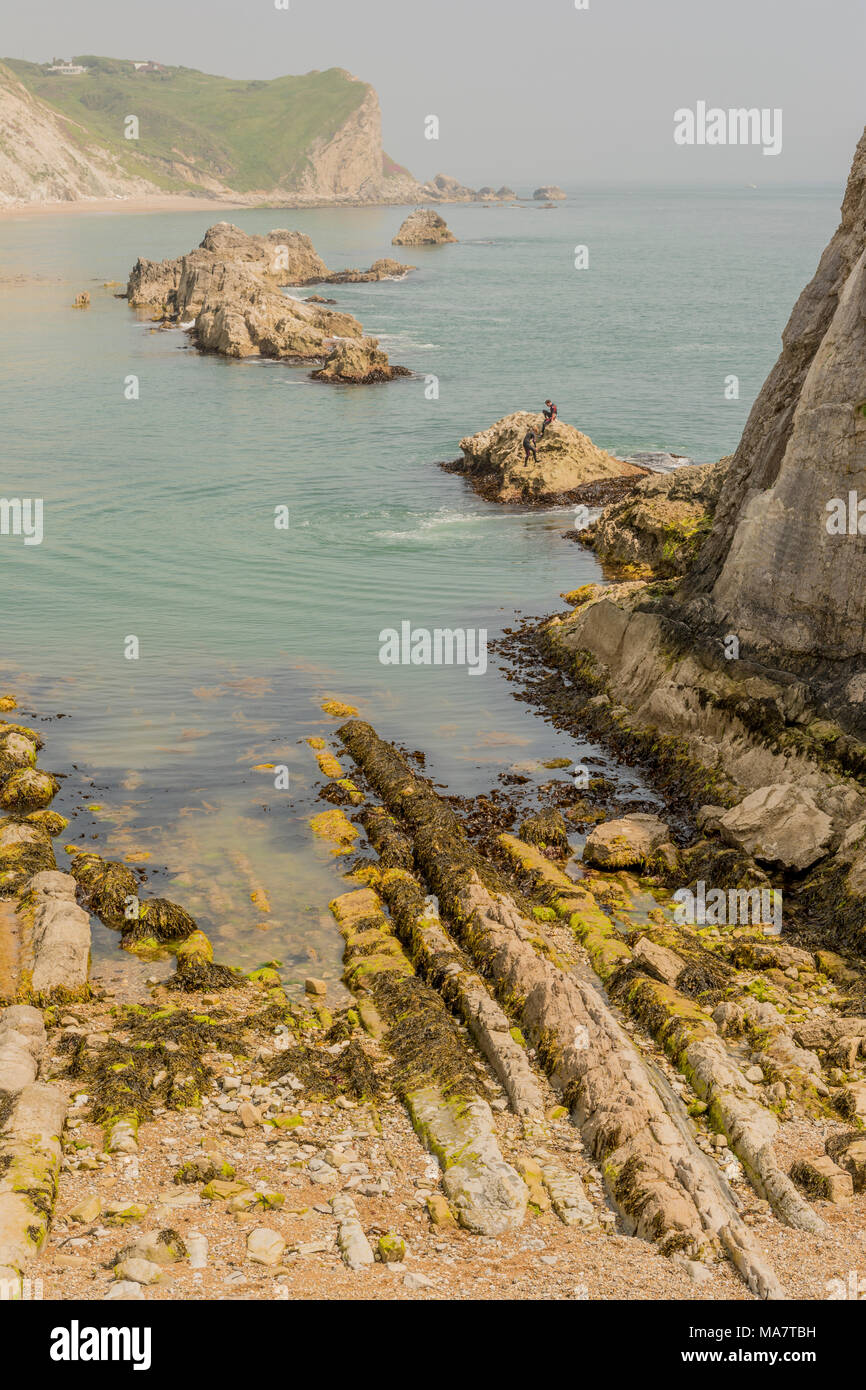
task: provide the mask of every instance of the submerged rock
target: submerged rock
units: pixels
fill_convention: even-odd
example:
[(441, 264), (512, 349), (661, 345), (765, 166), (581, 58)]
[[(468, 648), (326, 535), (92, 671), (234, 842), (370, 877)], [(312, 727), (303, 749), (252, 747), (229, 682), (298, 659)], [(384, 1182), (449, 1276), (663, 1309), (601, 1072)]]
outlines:
[(553, 847), (563, 852), (568, 849), (567, 828), (562, 814), (553, 808), (545, 808), (524, 821), (520, 828), (520, 834), (523, 839), (543, 849)]
[(435, 245), (456, 242), (457, 238), (452, 234), (443, 218), (433, 210), (419, 208), (412, 212), (404, 221), (392, 241), (392, 245), (405, 246)]
[[(397, 278), (402, 279), (411, 270), (417, 268), (390, 258), (380, 258), (374, 262), (366, 272), (353, 268), (328, 274), (321, 283), (330, 284), (355, 283), (365, 283)], [(306, 302), (317, 302), (314, 297)], [(334, 302), (323, 300), (319, 302)], [(395, 242), (392, 244), (404, 244)]]
[[(611, 478), (642, 478), (643, 470), (616, 458), (600, 448), (573, 426), (557, 418), (541, 438), (543, 416), (521, 411), (504, 417), (489, 428), (459, 441), (464, 459), (448, 467), (468, 478), (476, 492), (489, 499), (504, 502), (537, 502), (573, 498), (587, 485)], [(537, 432), (537, 459), (524, 459), (523, 439), (531, 428)]]

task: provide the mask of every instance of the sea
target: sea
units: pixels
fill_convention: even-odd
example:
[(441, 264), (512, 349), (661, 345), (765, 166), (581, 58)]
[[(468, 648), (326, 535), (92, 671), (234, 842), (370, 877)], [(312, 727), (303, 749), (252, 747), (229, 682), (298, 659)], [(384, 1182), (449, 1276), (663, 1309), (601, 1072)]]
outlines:
[[(119, 298), (135, 259), (174, 257), (194, 247), (221, 212), (93, 212), (0, 219), (0, 385), (3, 425), (2, 497), (43, 500), (43, 540), (0, 534), (0, 690), (17, 696), (20, 713), (46, 740), (39, 762), (62, 779), (55, 805), (70, 821), (55, 847), (62, 868), (69, 844), (127, 860), (146, 875), (146, 892), (181, 901), (213, 939), (218, 959), (245, 969), (276, 960), (292, 992), (312, 973), (339, 993), (342, 945), (327, 905), (344, 888), (345, 861), (310, 830), (323, 780), (306, 739), (332, 739), (339, 722), (320, 708), (326, 698), (353, 705), (383, 736), (425, 756), (424, 770), (442, 790), (463, 797), (488, 792), (512, 774), (549, 781), (543, 762), (596, 755), (518, 698), (494, 650), (483, 672), (452, 665), (382, 664), (383, 630), (457, 628), (495, 639), (518, 621), (564, 609), (562, 594), (603, 576), (593, 554), (567, 538), (573, 509), (528, 510), (486, 502), (438, 464), (459, 457), (459, 441), (513, 411), (556, 401), (561, 417), (619, 456), (659, 452), (707, 462), (733, 452), (755, 396), (779, 351), (781, 328), (838, 220), (839, 187), (570, 188), (565, 203), (444, 206), (456, 245), (395, 250), (390, 243), (408, 208), (227, 211), (224, 216), (249, 232), (301, 229), (335, 271), (391, 254), (417, 267), (403, 279), (286, 293), (331, 295), (412, 375), (372, 387), (314, 383), (307, 368), (198, 354), (182, 330), (162, 331)], [(140, 962), (118, 949), (118, 937), (94, 921), (94, 973), (109, 982), (168, 971), (170, 962)], [(634, 769), (614, 768), (626, 788), (640, 790)], [(70, 307), (86, 289), (90, 308)]]

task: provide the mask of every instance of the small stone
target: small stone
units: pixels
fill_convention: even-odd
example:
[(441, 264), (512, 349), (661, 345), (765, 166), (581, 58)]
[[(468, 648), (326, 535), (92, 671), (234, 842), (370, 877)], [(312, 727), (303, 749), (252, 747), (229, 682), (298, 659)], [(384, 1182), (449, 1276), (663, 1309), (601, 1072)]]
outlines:
[(325, 981), (311, 977), (305, 980), (305, 992), (310, 995), (317, 996), (324, 996), (327, 992), (327, 985)]
[(121, 1279), (111, 1285), (105, 1296), (105, 1301), (144, 1301), (144, 1297), (140, 1283), (126, 1279)]
[(107, 1202), (103, 1208), (103, 1214), (106, 1220), (113, 1224), (120, 1224), (139, 1221), (145, 1216), (148, 1210), (148, 1206), (131, 1202)]
[(214, 1179), (201, 1190), (201, 1197), (207, 1200), (226, 1200), (248, 1190), (248, 1184), (240, 1180), (233, 1181), (218, 1179)]
[(136, 1241), (124, 1254), (124, 1260), (137, 1259), (160, 1265), (169, 1265), (183, 1258), (186, 1252), (185, 1245), (174, 1232), (166, 1230), (157, 1233), (149, 1232)]
[(396, 1263), (401, 1262), (405, 1259), (406, 1251), (405, 1241), (398, 1235), (389, 1232), (380, 1237), (377, 1244), (377, 1253), (379, 1260), (383, 1263)]
[(90, 1225), (99, 1218), (102, 1208), (100, 1199), (96, 1195), (91, 1195), (78, 1203), (69, 1213), (69, 1219), (78, 1224)]
[(685, 961), (674, 952), (644, 937), (637, 944), (633, 952), (633, 961), (641, 969), (663, 983), (673, 986), (685, 967)]
[(185, 1241), (189, 1257), (189, 1268), (195, 1270), (204, 1269), (207, 1265), (208, 1244), (207, 1239), (203, 1234), (197, 1231), (189, 1231), (185, 1237)]
[(410, 1291), (419, 1291), (422, 1289), (432, 1287), (432, 1280), (419, 1272), (414, 1271), (406, 1274), (403, 1280), (403, 1286)]
[(555, 1121), (567, 1118), (569, 1113), (568, 1108), (562, 1105), (555, 1105), (546, 1112), (546, 1116), (549, 1121)]
[(866, 1136), (860, 1135), (856, 1135), (845, 1141), (843, 1149), (836, 1155), (840, 1164), (850, 1175), (852, 1179), (854, 1191), (859, 1192), (866, 1190)]
[(62, 1268), (79, 1269), (88, 1267), (90, 1263), (89, 1259), (83, 1256), (79, 1256), (68, 1254), (55, 1254), (53, 1257), (53, 1263), (57, 1266)]
[(456, 1227), (457, 1222), (447, 1200), (443, 1194), (437, 1192), (429, 1195), (426, 1199), (426, 1206), (432, 1225), (442, 1227)]
[(841, 1093), (836, 1106), (846, 1118), (866, 1120), (866, 1082), (856, 1082), (846, 1087)]
[(162, 1266), (149, 1260), (142, 1258), (131, 1257), (123, 1260), (115, 1266), (115, 1275), (118, 1281), (129, 1281), (139, 1285), (144, 1284), (148, 1285), (158, 1283), (164, 1278), (164, 1270)]
[(252, 1261), (267, 1266), (275, 1266), (280, 1262), (286, 1243), (283, 1237), (277, 1232), (271, 1229), (263, 1227), (258, 1227), (248, 1234), (247, 1247), (248, 1258)]
[(251, 1191), (247, 1191), (235, 1195), (229, 1198), (226, 1204), (226, 1209), (234, 1214), (244, 1213), (257, 1204), (257, 1199), (256, 1194)]
[(827, 1154), (818, 1157), (798, 1160), (791, 1168), (791, 1176), (805, 1191), (835, 1204), (845, 1203), (853, 1196), (853, 1181), (850, 1172), (843, 1171)]
[(753, 1083), (757, 1084), (764, 1081), (764, 1074), (761, 1068), (757, 1066), (750, 1066), (744, 1073), (747, 1080)]

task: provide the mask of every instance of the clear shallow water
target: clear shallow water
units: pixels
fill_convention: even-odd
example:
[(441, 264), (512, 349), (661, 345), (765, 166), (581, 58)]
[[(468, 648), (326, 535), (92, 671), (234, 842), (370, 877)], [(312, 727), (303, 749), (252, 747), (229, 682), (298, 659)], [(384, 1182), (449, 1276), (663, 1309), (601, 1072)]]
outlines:
[[(426, 751), (428, 772), (457, 793), (481, 792), (514, 763), (581, 752), (514, 698), (493, 657), (484, 677), (447, 667), (384, 667), (377, 660), (382, 627), (485, 627), (492, 639), (520, 612), (552, 612), (561, 592), (600, 576), (593, 556), (563, 539), (569, 511), (526, 513), (485, 503), (435, 464), (458, 455), (459, 437), (552, 395), (563, 417), (618, 454), (659, 448), (712, 460), (734, 448), (753, 398), (778, 351), (779, 333), (838, 218), (838, 190), (719, 191), (589, 191), (554, 209), (458, 206), (444, 210), (460, 244), (399, 255), (420, 268), (404, 281), (332, 287), (333, 296), (418, 377), (378, 387), (329, 387), (280, 364), (230, 362), (194, 353), (181, 333), (152, 331), (102, 282), (126, 279), (136, 256), (171, 257), (195, 245), (219, 213), (66, 216), (0, 221), (0, 359), (5, 437), (2, 495), (45, 498), (45, 539), (38, 547), (0, 536), (3, 613), (0, 665), (5, 685), (46, 720), (44, 764), (68, 774), (57, 807), (75, 815), (65, 840), (92, 837), (105, 853), (130, 855), (149, 870), (150, 891), (175, 894), (217, 939), (222, 958), (248, 967), (270, 957), (337, 979), (340, 949), (326, 903), (341, 886), (338, 864), (307, 830), (321, 779), (303, 738), (334, 729), (318, 705), (330, 693), (352, 702), (385, 735)], [(249, 231), (297, 226), (335, 270), (386, 255), (405, 209), (231, 212), (226, 215)], [(289, 793), (252, 767), (265, 760), (290, 765)], [(255, 886), (266, 888), (273, 912), (263, 915), (249, 900)], [(107, 960), (115, 953), (115, 937), (98, 929), (97, 952)], [(274, 507), (290, 507), (290, 531), (274, 529)], [(577, 244), (589, 246), (590, 270), (572, 268)], [(740, 400), (723, 399), (727, 374), (740, 377)], [(140, 400), (124, 400), (124, 378), (139, 376)], [(128, 634), (140, 638), (140, 660), (123, 659)], [(85, 287), (93, 298), (86, 314), (68, 307)], [(424, 399), (427, 373), (439, 377), (439, 400)]]

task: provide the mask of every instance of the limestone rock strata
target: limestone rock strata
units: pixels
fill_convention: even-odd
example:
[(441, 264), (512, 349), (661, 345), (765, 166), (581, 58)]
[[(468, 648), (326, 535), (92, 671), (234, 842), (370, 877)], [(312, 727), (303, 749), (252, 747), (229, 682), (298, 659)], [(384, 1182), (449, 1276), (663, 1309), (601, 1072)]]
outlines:
[(562, 968), (539, 939), (538, 925), (525, 918), (510, 895), (493, 885), (489, 869), (471, 847), (453, 811), (410, 769), (401, 755), (378, 738), (370, 726), (354, 719), (340, 728), (340, 738), (392, 812), (402, 818), (413, 841), (417, 863), (458, 931), (461, 944), (470, 952), (537, 1047), (556, 1086), (565, 1093), (589, 1150), (602, 1162), (606, 1185), (628, 1232), (704, 1255), (719, 1244), (736, 1256), (753, 1290), (766, 1298), (783, 1295), (776, 1279), (766, 1266), (704, 1156), (667, 1111), (637, 1051), (593, 985)]
[(61, 1090), (38, 1081), (38, 1070), (47, 1040), (41, 1013), (32, 1007), (15, 1005), (0, 1012), (0, 1140), (0, 1280), (18, 1283), (31, 1258), (39, 1252), (46, 1238), (57, 1189), (61, 1158), (61, 1136), (68, 1102)]
[(77, 998), (86, 993), (88, 980), (91, 937), (89, 914), (76, 903), (76, 883), (72, 875), (44, 870), (34, 875), (27, 885), (27, 892), (19, 910), (28, 923), (31, 941), (32, 965), (30, 988), (35, 998)]
[[(411, 963), (387, 924), (377, 895), (367, 888), (335, 898), (330, 906), (346, 942), (346, 981), (355, 992), (368, 993), (387, 1030), (384, 1038), (397, 1064), (397, 1084), (418, 1135), (438, 1160), (444, 1172), (443, 1188), (464, 1227), (482, 1234), (496, 1235), (522, 1224), (529, 1194), (517, 1171), (501, 1155), (490, 1110), (466, 1064), (454, 1022), (438, 995), (416, 979)], [(416, 1054), (414, 1029), (423, 1030), (423, 1051)], [(410, 1017), (416, 1020), (410, 1038), (404, 1024)]]
[[(715, 780), (717, 793), (725, 792), (728, 806), (764, 786), (793, 784), (814, 797), (820, 810), (830, 816), (837, 837), (866, 813), (866, 793), (836, 760), (847, 751), (839, 730), (821, 721), (805, 684), (778, 668), (768, 672), (744, 660), (724, 660), (722, 644), (710, 648), (693, 640), (696, 632), (659, 607), (640, 582), (607, 587), (588, 587), (571, 613), (550, 619), (542, 626), (542, 642), (551, 658), (590, 688), (588, 711), (643, 739), (647, 747), (661, 735), (672, 740)], [(860, 756), (849, 740), (851, 758)]]

